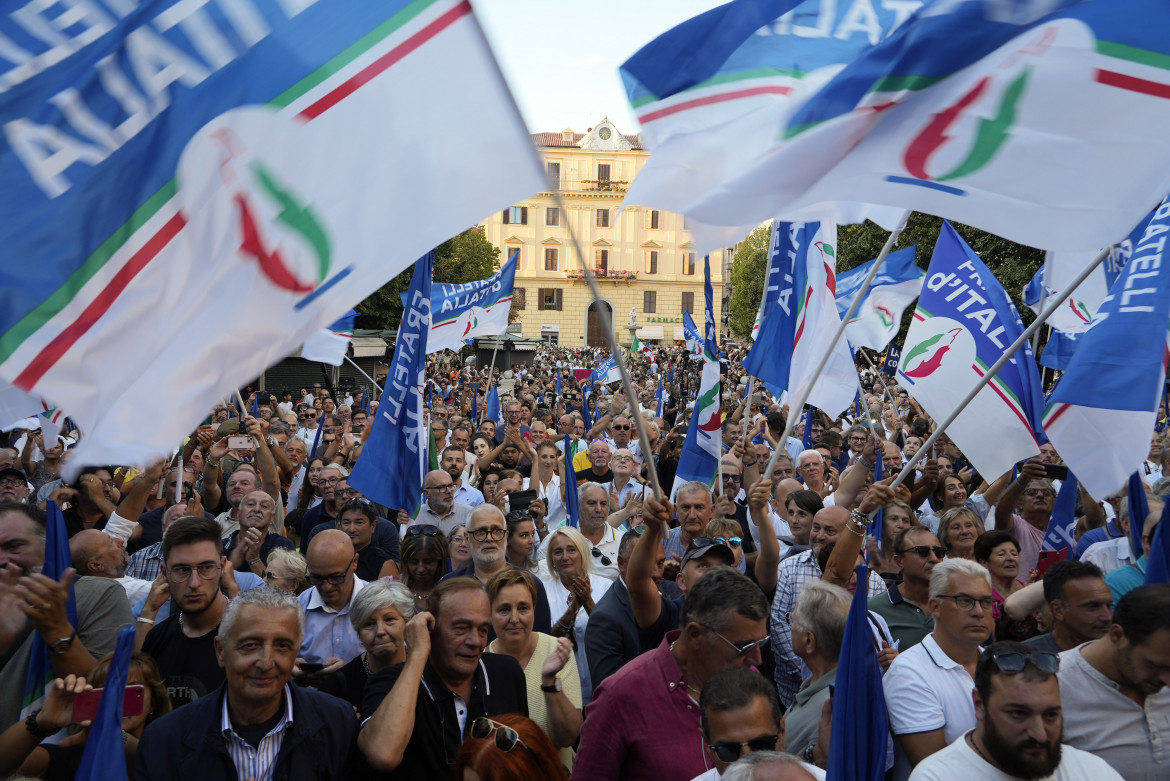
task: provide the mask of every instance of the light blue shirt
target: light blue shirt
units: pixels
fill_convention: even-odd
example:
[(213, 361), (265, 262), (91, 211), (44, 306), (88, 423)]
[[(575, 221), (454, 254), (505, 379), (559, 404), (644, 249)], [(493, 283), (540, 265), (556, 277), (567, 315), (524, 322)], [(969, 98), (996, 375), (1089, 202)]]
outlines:
[(350, 621), (349, 614), (354, 598), (367, 583), (354, 575), (354, 586), (350, 601), (339, 612), (325, 605), (317, 587), (311, 588), (302, 593), (298, 598), (305, 612), (305, 636), (299, 655), (309, 663), (323, 663), (330, 658), (338, 658), (347, 663), (361, 654), (364, 650)]
[(225, 745), (240, 779), (254, 779), (254, 781), (271, 781), (286, 730), (293, 724), (293, 711), (288, 684), (285, 684), (283, 696), (285, 711), (280, 720), (265, 737), (260, 740), (258, 747), (254, 747), (242, 738), (233, 730), (229, 714), (226, 694), (223, 699), (221, 722), (221, 729), (225, 739)]

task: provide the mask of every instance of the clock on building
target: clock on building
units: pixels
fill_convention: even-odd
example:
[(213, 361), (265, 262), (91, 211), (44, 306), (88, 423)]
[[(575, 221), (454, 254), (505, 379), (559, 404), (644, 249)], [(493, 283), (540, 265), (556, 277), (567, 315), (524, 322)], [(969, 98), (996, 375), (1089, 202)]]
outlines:
[(607, 140), (611, 137), (612, 133), (611, 129), (608, 127), (601, 127), (598, 132), (599, 137), (603, 140)]

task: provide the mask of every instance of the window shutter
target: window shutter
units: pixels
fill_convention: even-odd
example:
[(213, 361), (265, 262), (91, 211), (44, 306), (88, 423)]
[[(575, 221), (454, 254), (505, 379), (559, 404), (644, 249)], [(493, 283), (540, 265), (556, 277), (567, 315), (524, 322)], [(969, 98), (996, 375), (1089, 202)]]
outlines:
[(545, 310), (545, 288), (538, 288), (538, 310)]
[(505, 209), (502, 213), (502, 222), (505, 224), (509, 224), (509, 210)]
[(527, 206), (521, 208), (521, 213), (520, 224), (525, 225), (527, 224)]
[(562, 310), (563, 300), (562, 296), (563, 290), (558, 287), (555, 291), (555, 301), (556, 303), (555, 308), (558, 312)]

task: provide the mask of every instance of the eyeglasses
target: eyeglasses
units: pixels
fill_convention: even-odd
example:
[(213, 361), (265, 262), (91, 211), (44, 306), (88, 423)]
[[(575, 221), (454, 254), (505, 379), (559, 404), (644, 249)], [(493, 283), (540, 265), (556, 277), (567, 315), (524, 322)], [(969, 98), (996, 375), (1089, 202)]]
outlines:
[(492, 528), (483, 528), (472, 530), (468, 530), (468, 534), (473, 539), (479, 542), (486, 542), (490, 536), (492, 541), (500, 541), (506, 536), (507, 532), (505, 528), (494, 527)]
[(913, 552), (917, 555), (923, 558), (927, 558), (932, 551), (939, 559), (945, 558), (947, 553), (947, 548), (940, 546), (934, 546), (920, 545), (918, 546), (911, 546), (897, 552), (898, 555), (904, 555), (909, 552)]
[(335, 477), (327, 478), (322, 477), (318, 478), (318, 482), (323, 484), (330, 485), (335, 485), (343, 479), (339, 477)]
[(597, 547), (592, 547), (591, 553), (593, 557), (599, 559), (603, 566), (610, 566), (612, 562), (610, 558), (602, 553)]
[(339, 586), (343, 584), (349, 576), (349, 570), (328, 575), (321, 576), (310, 574), (306, 577), (311, 586), (319, 586), (326, 582), (334, 586)]
[(194, 566), (188, 565), (175, 565), (168, 568), (166, 577), (169, 582), (182, 583), (189, 580), (192, 572), (197, 572), (200, 579), (209, 581), (217, 578), (223, 566), (216, 562), (204, 562)]
[(977, 602), (983, 611), (991, 611), (994, 605), (994, 601), (992, 597), (981, 598), (977, 599), (965, 594), (951, 595), (941, 594), (936, 597), (942, 599), (953, 599), (957, 608), (965, 612), (970, 612), (973, 608)]
[(515, 730), (507, 726), (486, 717), (478, 717), (471, 724), (470, 737), (477, 739), (485, 739), (495, 733), (495, 746), (504, 752), (509, 752), (519, 745), (528, 749)]
[(780, 737), (777, 733), (770, 735), (762, 735), (745, 742), (739, 742), (725, 741), (709, 744), (708, 749), (721, 761), (729, 763), (734, 762), (740, 758), (744, 746), (748, 747), (752, 752), (769, 751), (774, 751)]
[(419, 524), (421, 525), (410, 526), (406, 532), (406, 537), (421, 535), (426, 536), (438, 536), (442, 533), (438, 526), (431, 524)]
[(1060, 666), (1060, 660), (1057, 654), (1049, 652), (1037, 651), (1028, 653), (1017, 651), (993, 651), (990, 656), (1002, 673), (1009, 674), (1016, 674), (1022, 672), (1026, 664), (1031, 664), (1041, 672), (1051, 675), (1057, 674)]
[(703, 626), (709, 632), (716, 635), (736, 651), (736, 658), (743, 658), (750, 654), (754, 650), (759, 649), (766, 645), (770, 640), (770, 636), (766, 636), (757, 641), (751, 642), (741, 646), (734, 643), (728, 639), (719, 632), (709, 627)]
[(433, 491), (448, 491), (455, 492), (455, 487), (454, 483), (450, 483), (445, 485), (437, 486), (427, 486), (424, 490)]
[(13, 487), (20, 487), (25, 485), (26, 481), (21, 480), (17, 478), (0, 480), (0, 487), (6, 488)]
[(610, 459), (614, 462), (618, 462), (633, 461), (632, 456), (620, 455), (622, 456), (615, 456)]

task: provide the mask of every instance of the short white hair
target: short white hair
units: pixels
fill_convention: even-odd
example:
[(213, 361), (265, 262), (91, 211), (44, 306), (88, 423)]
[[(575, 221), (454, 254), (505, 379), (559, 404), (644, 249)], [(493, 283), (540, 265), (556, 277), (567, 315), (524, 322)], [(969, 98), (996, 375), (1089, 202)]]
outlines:
[(796, 461), (796, 465), (799, 467), (802, 460), (807, 456), (811, 456), (815, 457), (818, 463), (823, 463), (823, 457), (821, 453), (814, 449), (807, 449), (800, 452)]
[(959, 558), (946, 558), (934, 567), (931, 573), (928, 597), (935, 600), (940, 595), (948, 593), (951, 587), (952, 576), (959, 575), (982, 578), (991, 586), (992, 585), (990, 572), (983, 566), (971, 560)]

